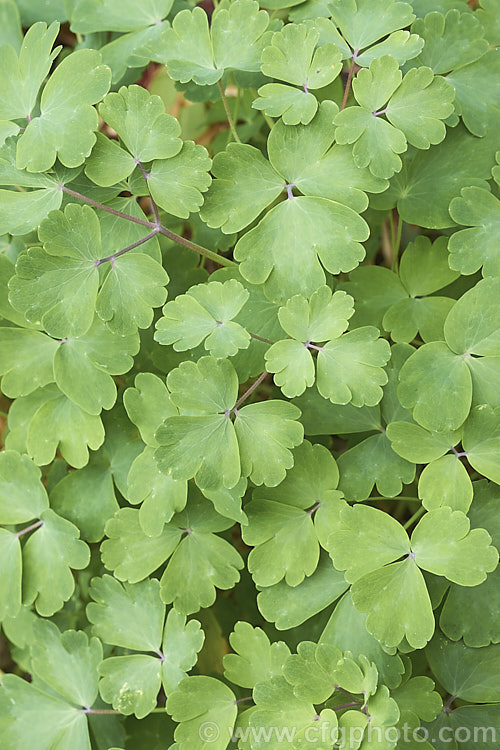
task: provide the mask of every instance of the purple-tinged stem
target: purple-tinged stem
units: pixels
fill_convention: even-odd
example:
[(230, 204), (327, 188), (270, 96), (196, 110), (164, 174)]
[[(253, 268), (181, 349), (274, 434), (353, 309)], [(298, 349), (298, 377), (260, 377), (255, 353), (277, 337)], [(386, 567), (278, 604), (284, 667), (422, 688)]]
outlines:
[(21, 530), (14, 535), (18, 538), (19, 538), (29, 532), (42, 526), (44, 522), (41, 520), (38, 521), (25, 528)]
[(321, 506), (321, 502), (317, 502), (311, 509), (307, 511), (307, 515), (308, 515), (312, 516)]
[(443, 707), (442, 712), (447, 713), (451, 713), (451, 706), (452, 704), (458, 696), (456, 695), (451, 695), (448, 700), (446, 704)]
[(131, 250), (136, 248), (145, 243), (154, 237), (159, 233), (159, 228), (156, 228), (148, 234), (139, 240), (126, 247), (112, 255), (95, 261), (94, 266), (96, 267), (106, 262), (113, 262), (117, 258)]
[(252, 696), (248, 696), (248, 697), (241, 698), (234, 701), (234, 705), (236, 706), (242, 703), (253, 700)]
[(288, 199), (292, 199), (296, 196), (293, 195), (293, 190), (294, 184), (288, 184), (286, 185), (287, 195)]
[(336, 711), (361, 705), (359, 702), (350, 702), (352, 703), (348, 703), (338, 706), (334, 707), (333, 710)]
[(156, 224), (159, 226), (161, 225), (158, 207), (156, 203), (153, 198), (150, 190), (148, 181), (151, 175), (147, 173), (142, 164), (140, 160), (134, 159), (141, 172), (146, 183), (148, 191), (152, 209)]
[(345, 109), (351, 87), (354, 71), (356, 64), (356, 60), (360, 49), (355, 49), (353, 54), (346, 84), (344, 94), (340, 111), (343, 111)]
[(374, 111), (373, 110), (372, 115), (376, 117), (382, 114), (383, 114), (387, 113), (388, 109), (389, 108), (386, 108), (378, 111)]
[(161, 224), (158, 228), (157, 223), (137, 218), (89, 198), (60, 184), (60, 189), (67, 194), (80, 200), (97, 209), (101, 210), (150, 229), (155, 229), (161, 234), (167, 237), (178, 244), (186, 247), (210, 259), (219, 265), (227, 267), (237, 265), (234, 261), (219, 255), (169, 230)]
[(236, 410), (259, 386), (264, 380), (267, 376), (269, 374), (267, 370), (264, 371), (243, 395), (237, 401), (233, 410)]
[(311, 343), (312, 342), (308, 341), (305, 343), (305, 347), (309, 349), (313, 349), (317, 351), (323, 351), (324, 349), (324, 347), (320, 347)]
[(249, 332), (250, 337), (254, 339), (270, 345), (274, 345), (272, 344), (276, 343), (266, 338), (261, 337), (255, 334), (253, 334)]

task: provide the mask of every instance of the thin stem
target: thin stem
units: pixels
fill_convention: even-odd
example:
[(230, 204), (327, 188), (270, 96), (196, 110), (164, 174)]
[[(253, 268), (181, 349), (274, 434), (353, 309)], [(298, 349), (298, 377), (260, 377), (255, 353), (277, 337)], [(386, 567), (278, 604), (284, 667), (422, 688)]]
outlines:
[(406, 530), (411, 527), (413, 523), (421, 517), (426, 511), (425, 507), (421, 507), (412, 515), (408, 521), (404, 524), (403, 529)]
[[(98, 709), (86, 708), (80, 710), (80, 713), (87, 715), (122, 715), (120, 711), (112, 709)], [(158, 707), (151, 710), (150, 713), (165, 713), (166, 709), (163, 707)]]
[[(394, 241), (392, 247), (393, 254), (392, 265), (392, 271), (396, 273), (398, 272), (399, 252), (401, 241), (403, 225), (403, 221), (399, 215), (398, 217), (398, 223)], [(392, 213), (391, 215), (391, 223), (392, 221)], [(392, 222), (390, 227), (393, 227)]]
[(159, 228), (155, 228), (148, 234), (139, 240), (126, 247), (110, 256), (97, 260), (94, 265), (97, 267), (103, 263), (108, 262), (112, 263), (115, 259), (133, 249), (145, 243), (151, 239), (159, 233)]
[[(275, 121), (263, 111), (261, 110), (260, 112), (267, 124), (271, 131), (275, 124)], [(258, 98), (258, 91), (253, 88), (249, 89), (253, 97)]]
[(167, 237), (178, 244), (186, 247), (212, 260), (220, 266), (236, 266), (237, 264), (233, 261), (209, 250), (169, 230), (162, 225), (159, 228), (155, 222), (140, 219), (93, 200), (82, 194), (72, 190), (64, 186), (60, 186), (62, 191), (98, 209), (117, 216), (123, 219), (146, 227), (150, 229), (155, 229), (161, 234)]
[(114, 215), (125, 220), (150, 228), (154, 227), (154, 223), (144, 219), (137, 218), (126, 213), (117, 210), (96, 201), (82, 194), (70, 189), (65, 186), (61, 186), (61, 190), (67, 194), (80, 200), (98, 209)]
[(227, 119), (232, 133), (234, 138), (237, 143), (241, 143), (241, 141), (236, 130), (235, 126), (230, 110), (225, 93), (223, 84), (219, 79), (218, 84)]
[(16, 533), (15, 536), (18, 538), (33, 530), (42, 526), (44, 522), (41, 520), (38, 521), (23, 529)]
[(312, 508), (307, 511), (307, 515), (312, 516), (321, 506), (321, 502), (317, 502)]
[(234, 704), (235, 706), (245, 702), (253, 700), (253, 698), (252, 696), (248, 696), (248, 697), (241, 698), (234, 701)]
[(270, 345), (274, 345), (272, 344), (276, 343), (266, 338), (264, 338), (249, 332), (250, 337), (254, 339)]
[(238, 408), (258, 387), (264, 380), (267, 376), (269, 374), (267, 370), (265, 370), (250, 387), (238, 400), (235, 405), (234, 409), (238, 409)]
[(458, 696), (456, 695), (451, 695), (448, 700), (446, 704), (443, 707), (442, 712), (446, 713), (450, 713), (450, 708), (452, 704)]
[(359, 50), (354, 50), (354, 51), (351, 63), (345, 88), (341, 107), (340, 111), (345, 109), (350, 91), (356, 63), (356, 58)]
[(136, 163), (140, 170), (146, 183), (153, 213), (154, 217), (155, 217), (155, 221), (158, 226), (161, 224), (159, 216), (159, 212), (158, 207), (156, 203), (153, 198), (150, 190), (148, 181), (150, 176), (146, 171), (143, 166), (140, 160), (136, 159)]
[(159, 229), (159, 233), (167, 237), (175, 242), (184, 246), (210, 259), (219, 265), (227, 267), (238, 266), (235, 262), (195, 243), (172, 232), (162, 225)]
[(356, 701), (353, 702), (344, 704), (339, 706), (336, 706), (332, 709), (335, 711), (362, 705), (362, 704)]

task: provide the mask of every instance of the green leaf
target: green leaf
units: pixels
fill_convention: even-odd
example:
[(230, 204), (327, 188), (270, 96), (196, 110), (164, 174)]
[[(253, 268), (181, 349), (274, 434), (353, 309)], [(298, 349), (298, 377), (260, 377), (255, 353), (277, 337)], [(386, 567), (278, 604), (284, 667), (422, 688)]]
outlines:
[(390, 358), (390, 348), (388, 342), (380, 338), (378, 329), (368, 326), (356, 329), (325, 345), (318, 354), (318, 364), (317, 387), (321, 395), (334, 403), (346, 404), (352, 402), (354, 406), (375, 406), (382, 398), (381, 386), (387, 384), (387, 376), (382, 368)]
[(348, 320), (354, 314), (353, 300), (343, 291), (333, 293), (330, 288), (325, 285), (317, 289), (308, 301), (303, 297), (299, 295), (290, 298), (284, 307), (280, 308), (278, 315), (281, 326), (285, 332), (302, 343), (310, 341), (321, 342), (338, 338), (348, 328)]
[(449, 432), (461, 426), (469, 414), (472, 398), (472, 381), (469, 369), (463, 358), (451, 351), (444, 342), (431, 342), (420, 347), (406, 362), (401, 369), (398, 396), (403, 406), (413, 410), (413, 417), (421, 426), (431, 431), (442, 432)]
[(257, 586), (272, 586), (284, 578), (288, 585), (295, 586), (301, 583), (305, 576), (310, 576), (316, 569), (319, 559), (319, 547), (311, 515), (296, 507), (267, 500), (255, 500), (245, 506), (249, 521), (242, 534), (245, 543), (254, 547), (248, 558), (248, 567)]
[(27, 522), (40, 516), (49, 506), (46, 490), (42, 484), (40, 470), (31, 462), (29, 458), (11, 450), (7, 450), (0, 453), (0, 524), (15, 524)]
[(488, 49), (488, 43), (484, 38), (486, 27), (482, 26), (478, 14), (460, 13), (458, 9), (451, 9), (444, 15), (440, 12), (429, 13), (423, 18), (416, 20), (412, 26), (412, 31), (425, 40), (425, 45), (420, 55), (413, 60), (412, 64), (428, 66), (437, 74), (445, 74), (474, 62), (485, 54)]
[(391, 442), (394, 451), (407, 460), (416, 463), (429, 463), (438, 459), (461, 440), (461, 430), (454, 432), (431, 432), (416, 424), (409, 422), (397, 421), (388, 425), (386, 432), (387, 436)]
[(5, 529), (0, 528), (0, 558), (4, 575), (0, 584), (0, 620), (4, 620), (7, 617), (16, 617), (21, 609), (22, 599), (22, 553), (19, 539), (16, 535)]
[(106, 523), (106, 534), (109, 538), (103, 541), (100, 548), (103, 563), (108, 570), (112, 570), (116, 578), (122, 581), (136, 583), (146, 578), (168, 559), (177, 546), (181, 536), (181, 531), (176, 527), (169, 525), (165, 525), (160, 535), (153, 537), (146, 536), (139, 523), (139, 511), (129, 508), (122, 508)]
[(88, 178), (98, 185), (104, 187), (109, 187), (126, 179), (133, 171), (137, 166), (132, 156), (122, 149), (118, 144), (101, 133), (97, 133), (96, 142), (89, 157), (86, 162), (85, 169), (85, 173)]
[(152, 197), (159, 206), (169, 213), (182, 218), (187, 218), (191, 212), (198, 212), (203, 202), (203, 193), (210, 187), (211, 178), (208, 172), (211, 166), (211, 161), (205, 148), (190, 141), (185, 141), (180, 152), (168, 159), (155, 160), (149, 174), (148, 184)]
[(249, 231), (238, 241), (234, 253), (236, 260), (240, 261), (240, 272), (251, 284), (264, 284), (265, 293), (271, 300), (284, 303), (293, 294), (311, 295), (320, 286), (325, 283), (325, 275), (320, 261), (328, 272), (335, 274), (349, 271), (357, 266), (364, 256), (364, 248), (359, 244), (368, 238), (368, 228), (363, 219), (351, 209), (336, 202), (321, 198), (300, 196), (281, 203), (270, 211), (257, 226)]
[(367, 630), (386, 647), (396, 647), (404, 637), (413, 648), (423, 648), (433, 635), (435, 626), (431, 603), (422, 573), (410, 557), (405, 560), (379, 568), (358, 579), (351, 589), (354, 606), (362, 612), (368, 612), (366, 623)]
[(453, 511), (450, 507), (444, 506), (425, 513), (412, 534), (411, 545), (417, 564), (423, 569), (435, 574), (444, 576), (449, 580), (464, 586), (476, 586), (486, 579), (486, 574), (496, 569), (498, 562), (498, 551), (490, 545), (492, 537), (483, 529), (470, 529), (469, 519), (460, 511)]
[(235, 69), (247, 71), (259, 71), (260, 55), (268, 36), (265, 32), (269, 22), (268, 14), (260, 10), (257, 3), (250, 0), (239, 0), (229, 7), (221, 6), (213, 15), (210, 30), (206, 13), (200, 8), (177, 13), (172, 24), (172, 28), (165, 31), (162, 37), (162, 49), (157, 61), (165, 63), (169, 69), (169, 74), (174, 80), (185, 83), (191, 80), (198, 85), (207, 85), (215, 83), (220, 80), (225, 69)]
[(262, 71), (266, 76), (284, 81), (304, 88), (304, 90), (320, 88), (331, 83), (341, 70), (339, 50), (332, 45), (323, 45), (316, 49), (319, 39), (319, 31), (301, 24), (288, 24), (279, 32), (273, 34), (270, 46), (266, 47), (262, 54)]
[(216, 154), (213, 163), (212, 172), (215, 178), (206, 194), (204, 204), (200, 212), (201, 218), (211, 227), (221, 227), (222, 231), (227, 234), (238, 231), (252, 222), (284, 189), (284, 182), (258, 149), (246, 144), (230, 143), (225, 150)]
[[(466, 645), (476, 648), (500, 642), (500, 634), (497, 615), (499, 603), (500, 568), (489, 574), (486, 580), (478, 586), (471, 588), (455, 585), (451, 586), (442, 610), (439, 622), (442, 631), (449, 638), (455, 641), (462, 639)], [(477, 612), (481, 612), (481, 618), (477, 617)]]
[[(99, 113), (108, 124), (115, 130), (126, 147), (134, 157), (142, 162), (149, 162), (155, 159), (168, 159), (179, 153), (182, 148), (182, 142), (180, 138), (180, 126), (177, 120), (171, 115), (166, 113), (164, 105), (159, 96), (149, 94), (147, 90), (140, 86), (133, 85), (128, 87), (122, 86), (118, 92), (110, 93), (106, 96), (99, 108)], [(88, 163), (92, 163), (93, 155)], [(131, 173), (131, 168), (127, 175)]]
[(61, 634), (57, 627), (51, 622), (39, 619), (33, 626), (33, 642), (31, 646), (32, 667), (34, 674), (66, 700), (84, 707), (92, 706), (97, 698), (97, 668), (102, 659), (102, 646), (97, 638), (89, 639), (83, 631), (68, 630)]
[[(101, 64), (101, 57), (98, 51), (88, 49), (81, 49), (64, 58), (50, 78), (43, 91), (40, 103), (41, 116), (31, 119), (19, 139), (17, 149), (17, 167), (37, 173), (52, 168), (57, 156), (66, 167), (75, 167), (80, 165), (90, 153), (96, 140), (94, 132), (98, 125), (97, 111), (91, 106), (99, 101), (108, 91), (111, 77), (109, 68)], [(81, 84), (75, 87), (75, 80)]]
[[(293, 687), (294, 694), (297, 698), (317, 704), (323, 703), (330, 698), (335, 689), (335, 684), (345, 687), (344, 682), (337, 671), (342, 669), (342, 655), (340, 650), (327, 643), (316, 644), (309, 641), (304, 641), (298, 644), (297, 653), (289, 656), (286, 661), (283, 670), (283, 676)], [(356, 690), (351, 692), (360, 692)]]
[(499, 689), (496, 677), (500, 656), (500, 645), (483, 648), (471, 648), (460, 642), (455, 643), (438, 634), (425, 650), (431, 667), (438, 680), (449, 693), (470, 702), (496, 702), (499, 698)]
[(23, 235), (35, 228), (44, 220), (51, 211), (59, 208), (62, 201), (62, 192), (53, 186), (47, 187), (26, 192), (22, 192), (0, 189), (1, 206), (0, 211), (0, 234), (9, 233), (15, 235)]
[(138, 428), (144, 442), (149, 446), (157, 446), (155, 432), (164, 419), (178, 413), (171, 400), (170, 395), (162, 379), (151, 373), (139, 373), (135, 378), (133, 387), (127, 388), (123, 395), (123, 402), (129, 418)]
[[(375, 484), (379, 493), (387, 497), (395, 497), (401, 493), (403, 485), (412, 483), (415, 477), (415, 468), (414, 464), (401, 457), (394, 450), (386, 434), (380, 433), (369, 437), (343, 453), (339, 458), (339, 469), (341, 473), (340, 487), (347, 499), (358, 501), (368, 498)], [(360, 466), (364, 467), (361, 473)]]
[(229, 638), (230, 645), (235, 653), (226, 654), (223, 659), (225, 676), (229, 681), (246, 688), (254, 688), (258, 683), (266, 682), (273, 677), (281, 674), (284, 663), (291, 652), (284, 642), (275, 642), (271, 644), (265, 632), (259, 628), (253, 627), (248, 622), (237, 622)]
[(382, 566), (410, 552), (410, 544), (406, 534), (399, 523), (392, 517), (376, 509), (369, 506), (358, 505), (351, 507), (346, 504), (340, 515), (340, 526), (328, 537), (328, 550), (338, 570), (346, 570), (345, 577), (351, 583)]
[[(453, 351), (464, 355), (467, 362), (467, 355), (475, 355), (492, 356), (500, 354), (500, 324), (498, 318), (500, 303), (497, 296), (500, 289), (500, 279), (487, 278), (480, 281), (460, 298), (448, 317), (445, 326), (445, 337), (448, 344)], [(484, 304), (487, 310), (482, 309)]]
[[(442, 144), (417, 154), (410, 159), (400, 175), (393, 178), (390, 188), (382, 196), (372, 198), (373, 205), (384, 210), (397, 205), (400, 217), (406, 222), (428, 228), (438, 229), (455, 226), (448, 209), (451, 201), (462, 188), (472, 186), (486, 188), (491, 175), (491, 168), (498, 145), (494, 136), (487, 136), (479, 140), (467, 132), (463, 126), (459, 125), (451, 130)], [(455, 156), (458, 152), (461, 157), (459, 161)], [(432, 201), (428, 200), (428, 195), (432, 195)]]
[(234, 427), (229, 415), (237, 399), (238, 383), (236, 373), (229, 361), (204, 356), (197, 362), (184, 362), (169, 374), (167, 382), (174, 404), (187, 411), (189, 415), (169, 416), (155, 434), (160, 447), (155, 454), (161, 469), (167, 473), (170, 469), (174, 480), (188, 479), (194, 476), (198, 484), (205, 489), (216, 489), (222, 485), (230, 489), (236, 485), (241, 475), (238, 443)]
[(427, 237), (420, 235), (415, 240), (407, 246), (400, 260), (400, 278), (410, 297), (422, 297), (432, 294), (458, 279), (458, 272), (450, 269), (449, 264), (450, 257), (447, 251), (449, 240), (445, 237), (439, 237), (433, 242)]
[(82, 34), (99, 31), (113, 31), (126, 32), (156, 23), (167, 15), (172, 4), (171, 0), (147, 0), (139, 5), (131, 0), (125, 0), (118, 8), (111, 0), (71, 0), (69, 13), (72, 31)]
[(434, 719), (442, 709), (442, 700), (439, 694), (434, 689), (434, 683), (430, 678), (423, 676), (418, 676), (409, 679), (392, 692), (392, 696), (396, 701), (401, 712), (407, 711), (411, 711), (416, 714), (420, 718), (426, 721), (430, 721)]
[(37, 612), (44, 617), (51, 617), (71, 596), (75, 587), (75, 581), (71, 569), (80, 570), (88, 566), (90, 555), (89, 548), (84, 542), (78, 539), (79, 533), (77, 528), (70, 522), (58, 516), (51, 510), (45, 510), (40, 516), (43, 523), (28, 539), (23, 550), (23, 591), (24, 603), (29, 604), (34, 602)]
[(292, 468), (294, 461), (291, 449), (299, 445), (303, 439), (303, 428), (297, 420), (300, 415), (300, 410), (292, 404), (278, 400), (270, 400), (265, 402), (251, 404), (238, 409), (234, 425), (240, 455), (242, 475), (249, 477), (254, 484), (273, 487), (280, 483), (285, 477), (286, 470)]
[(278, 311), (278, 316), (281, 326), (294, 340), (285, 339), (272, 345), (265, 355), (266, 367), (269, 372), (275, 373), (275, 383), (281, 387), (284, 394), (290, 397), (301, 395), (307, 386), (311, 386), (315, 380), (315, 367), (309, 348), (310, 341), (322, 341), (339, 337), (348, 326), (348, 320), (353, 313), (352, 299), (343, 292), (336, 292), (333, 296), (329, 287), (321, 286), (311, 297), (309, 302), (299, 294), (290, 298), (285, 306)]
[(264, 588), (258, 595), (257, 602), (260, 611), (267, 621), (274, 622), (277, 630), (287, 630), (298, 626), (323, 610), (342, 595), (348, 586), (342, 573), (335, 570), (329, 558), (325, 557), (321, 559), (315, 572), (296, 587), (288, 586), (283, 580), (273, 586)]
[(387, 109), (387, 118), (396, 127), (402, 131), (411, 145), (421, 149), (426, 149), (444, 140), (446, 133), (446, 128), (442, 121), (452, 113), (454, 96), (452, 88), (445, 80), (434, 76), (432, 70), (426, 67), (412, 69), (405, 75), (401, 84), (390, 100)]
[(105, 575), (101, 578), (93, 578), (89, 594), (94, 601), (87, 604), (87, 616), (92, 625), (92, 632), (106, 643), (129, 649), (143, 651), (157, 651), (161, 645), (165, 612), (165, 606), (159, 597), (159, 582), (154, 579), (133, 584), (121, 583), (111, 576)]
[(109, 409), (115, 404), (117, 392), (112, 376), (126, 373), (133, 365), (132, 355), (139, 351), (139, 341), (137, 333), (119, 337), (112, 333), (97, 317), (88, 332), (77, 338), (67, 338), (63, 340), (54, 355), (54, 378), (61, 391), (88, 414), (99, 415), (102, 408)]
[[(229, 735), (237, 716), (237, 707), (235, 703), (235, 695), (226, 685), (212, 677), (204, 676), (191, 676), (182, 681), (178, 690), (172, 693), (167, 700), (167, 711), (179, 725), (175, 731), (175, 737), (179, 750), (202, 750), (206, 743), (207, 736), (214, 750), (223, 750), (227, 746)], [(203, 734), (203, 728), (216, 728), (215, 734)]]
[(176, 480), (168, 473), (161, 471), (154, 457), (154, 448), (147, 446), (133, 461), (127, 476), (127, 487), (125, 495), (130, 504), (141, 504), (139, 511), (139, 519), (141, 527), (146, 534), (153, 537), (161, 534), (164, 524), (169, 522), (175, 513), (181, 511), (185, 507), (187, 499), (187, 482), (183, 480)]
[(333, 44), (318, 45), (320, 34), (318, 30), (301, 24), (288, 24), (280, 31), (273, 34), (270, 46), (264, 48), (262, 55), (262, 72), (267, 76), (301, 87), (302, 91), (280, 84), (268, 84), (260, 88), (258, 92), (261, 98), (252, 103), (253, 108), (261, 109), (274, 116), (283, 114), (283, 122), (288, 125), (308, 124), (316, 113), (318, 106), (317, 98), (308, 91), (324, 87), (329, 84), (338, 76), (342, 67), (340, 50)]
[(461, 511), (467, 513), (473, 498), (473, 486), (464, 464), (455, 455), (446, 455), (428, 464), (424, 469), (419, 477), (418, 492), (424, 507), (428, 510), (432, 510), (441, 506), (447, 506), (454, 510)]
[(500, 30), (497, 12), (498, 8), (498, 4), (497, 0), (481, 0), (478, 8), (476, 12), (477, 17), (484, 27), (485, 28), (488, 40), (492, 45), (496, 45), (500, 43)]
[(383, 192), (387, 186), (387, 181), (375, 178), (368, 169), (361, 169), (356, 166), (350, 147), (334, 144), (335, 128), (333, 121), (338, 112), (338, 106), (329, 100), (320, 103), (317, 114), (307, 126), (288, 126), (279, 120), (268, 136), (268, 152), (271, 163), (290, 185), (294, 185), (305, 195), (328, 198), (348, 206), (361, 213), (368, 205), (366, 192)]
[(80, 750), (90, 750), (91, 746), (86, 716), (73, 705), (58, 697), (43, 691), (18, 676), (8, 674), (3, 678), (0, 696), (3, 718), (2, 725), (4, 742), (7, 748), (14, 748), (26, 741), (43, 750), (50, 750), (57, 744), (61, 750), (69, 750), (74, 747)]
[(372, 44), (393, 31), (406, 27), (415, 19), (410, 4), (403, 2), (393, 2), (393, 0), (358, 0), (332, 0), (330, 6), (333, 19), (343, 35), (353, 49), (360, 50)]
[[(269, 732), (270, 740), (267, 744), (271, 750), (276, 750), (282, 743), (279, 739), (285, 729), (294, 726), (296, 736), (300, 738), (308, 727), (314, 727), (317, 720), (314, 707), (310, 702), (296, 697), (292, 687), (282, 676), (277, 676), (265, 683), (259, 684), (254, 691), (254, 700), (256, 704), (256, 708), (252, 713), (249, 720), (250, 727), (263, 728), (269, 731), (272, 726), (274, 730)], [(337, 724), (335, 714), (328, 710), (324, 712), (330, 721), (330, 725), (333, 731)], [(321, 737), (321, 725), (319, 735)]]
[(136, 332), (137, 328), (148, 328), (153, 320), (153, 308), (160, 307), (168, 297), (165, 287), (169, 280), (168, 275), (159, 262), (145, 253), (138, 252), (125, 254), (113, 260), (97, 298), (96, 311), (98, 315), (112, 332), (124, 337)]
[(477, 472), (500, 484), (500, 475), (497, 458), (500, 441), (500, 428), (498, 421), (500, 410), (492, 408), (485, 404), (474, 408), (464, 426), (463, 446), (470, 464)]
[(233, 321), (249, 298), (249, 293), (237, 280), (229, 280), (223, 283), (213, 282), (192, 286), (186, 295), (180, 295), (173, 301), (167, 303), (163, 309), (163, 316), (157, 321), (155, 339), (164, 345), (173, 344), (176, 351), (184, 351), (197, 346), (204, 341), (205, 348), (215, 357), (222, 358), (234, 355), (241, 348), (248, 348), (251, 336), (238, 324)]
[(0, 328), (0, 372), (3, 376), (1, 382), (2, 392), (7, 396), (12, 398), (29, 394), (38, 388), (54, 381), (53, 361), (54, 355), (58, 348), (58, 343), (44, 334), (36, 331), (16, 328)]
[(454, 221), (458, 224), (470, 227), (456, 232), (451, 236), (449, 245), (450, 253), (450, 264), (452, 268), (464, 274), (471, 274), (483, 267), (483, 276), (500, 276), (500, 255), (496, 245), (492, 240), (500, 224), (500, 203), (496, 197), (486, 190), (475, 187), (462, 188), (461, 197), (453, 199), (450, 204), (450, 213)]
[(44, 250), (35, 247), (20, 255), (16, 267), (16, 275), (9, 282), (11, 304), (23, 313), (29, 322), (43, 326), (49, 335), (60, 339), (70, 336), (79, 336), (87, 332), (93, 321), (99, 281), (97, 262), (101, 252), (99, 221), (91, 208), (70, 203), (63, 212), (53, 212), (40, 226), (40, 237), (45, 246)]
[(167, 696), (178, 688), (181, 681), (186, 677), (186, 673), (194, 666), (197, 660), (197, 655), (203, 646), (205, 635), (197, 620), (186, 621), (186, 617), (173, 609), (168, 613), (165, 625), (162, 646), (164, 660), (162, 664), (162, 682)]
[(3, 79), (2, 93), (0, 97), (0, 120), (12, 120), (26, 118), (31, 115), (36, 103), (39, 90), (49, 72), (54, 59), (60, 50), (60, 46), (51, 51), (52, 47), (59, 30), (59, 24), (53, 23), (49, 27), (44, 23), (36, 23), (28, 30), (24, 38), (18, 55), (10, 42), (2, 48), (4, 74)]
[[(16, 401), (17, 408), (9, 419), (12, 430), (19, 429), (21, 440), (19, 447), (23, 446), (23, 451), (28, 453), (37, 465), (44, 466), (52, 462), (58, 449), (69, 464), (77, 469), (87, 465), (89, 456), (88, 449), (97, 450), (104, 442), (104, 429), (100, 417), (88, 414), (59, 391), (56, 386), (50, 385)], [(18, 444), (12, 431), (12, 438), (14, 445)]]
[(216, 595), (215, 587), (225, 590), (233, 587), (240, 578), (239, 570), (243, 567), (243, 562), (239, 554), (230, 543), (212, 533), (224, 530), (232, 525), (232, 521), (223, 518), (214, 512), (203, 497), (197, 496), (194, 502), (189, 503), (186, 509), (171, 520), (171, 526), (178, 526), (180, 532), (186, 533), (174, 553), (161, 579), (161, 597), (167, 603), (173, 603), (176, 610), (184, 614), (190, 614), (197, 611), (202, 607), (209, 607), (214, 603)]
[[(407, 142), (418, 148), (425, 149), (444, 140), (447, 131), (443, 122), (453, 111), (453, 89), (443, 79), (435, 78), (431, 69), (423, 67), (411, 69), (402, 80), (398, 62), (389, 55), (372, 60), (369, 69), (361, 70), (353, 83), (353, 92), (360, 107), (351, 107), (339, 113), (335, 119), (337, 127), (336, 139), (340, 143), (355, 143), (353, 153), (357, 166), (368, 167), (374, 175), (386, 179), (402, 169), (402, 162), (398, 155), (407, 150)], [(389, 122), (377, 118), (385, 113)]]
[(457, 114), (461, 115), (463, 121), (468, 130), (473, 134), (480, 137), (485, 136), (490, 128), (495, 127), (500, 113), (500, 87), (496, 86), (491, 88), (485, 86), (484, 76), (486, 71), (497, 77), (500, 70), (500, 57), (497, 49), (492, 49), (478, 60), (462, 68), (451, 72), (446, 79), (454, 88), (456, 97), (455, 106)]
[(83, 539), (89, 542), (99, 542), (103, 537), (106, 523), (118, 509), (110, 466), (102, 457), (92, 457), (89, 464), (83, 468), (70, 472), (57, 483), (50, 493), (51, 507), (61, 516), (75, 524), (80, 530)]
[(320, 638), (321, 642), (327, 642), (343, 651), (349, 651), (356, 659), (362, 655), (375, 664), (381, 679), (391, 690), (400, 684), (403, 671), (403, 664), (400, 657), (389, 649), (387, 653), (380, 644), (366, 629), (366, 615), (359, 612), (354, 608), (351, 595), (348, 591), (342, 598), (336, 606)]
[(99, 667), (100, 680), (99, 685), (99, 690), (104, 701), (112, 704), (114, 709), (124, 715), (135, 714), (136, 718), (142, 719), (150, 713), (156, 706), (157, 696), (161, 686), (161, 663), (159, 658), (141, 654), (133, 654), (128, 656), (111, 657), (102, 661)]
[(358, 327), (366, 325), (375, 325), (381, 329), (384, 315), (391, 305), (407, 298), (407, 294), (399, 278), (387, 268), (379, 266), (361, 266), (349, 274), (349, 280), (339, 286), (353, 297), (355, 302), (355, 312), (351, 322), (352, 327)]
[(313, 94), (284, 84), (272, 83), (259, 87), (258, 92), (259, 96), (252, 104), (254, 109), (262, 110), (268, 115), (275, 117), (281, 116), (284, 124), (294, 126), (300, 124), (306, 125), (310, 123), (318, 109), (318, 102)]

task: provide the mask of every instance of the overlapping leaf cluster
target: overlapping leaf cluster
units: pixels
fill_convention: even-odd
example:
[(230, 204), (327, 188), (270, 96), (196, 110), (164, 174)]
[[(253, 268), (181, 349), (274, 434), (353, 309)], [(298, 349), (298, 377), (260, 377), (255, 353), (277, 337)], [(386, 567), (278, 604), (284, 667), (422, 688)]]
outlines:
[[(471, 750), (462, 730), (500, 726), (500, 604), (500, 249), (500, 4), (498, 0), (268, 0), (222, 0), (212, 8), (169, 0), (49, 0), (0, 2), (0, 330), (2, 449), (0, 458), (0, 624), (12, 657), (0, 685), (0, 729), (5, 750), (110, 750), (292, 747), (399, 750), (407, 743), (443, 748), (443, 728), (453, 735), (452, 750)], [(498, 745), (491, 732), (481, 743), (488, 750)]]

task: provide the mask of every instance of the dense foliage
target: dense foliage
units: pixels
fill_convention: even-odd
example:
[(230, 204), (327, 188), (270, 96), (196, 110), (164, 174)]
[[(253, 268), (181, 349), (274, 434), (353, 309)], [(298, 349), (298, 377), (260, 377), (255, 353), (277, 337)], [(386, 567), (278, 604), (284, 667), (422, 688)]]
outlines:
[(200, 750), (301, 748), (358, 750), (498, 748), (500, 739), (500, 205), (500, 0), (268, 0), (263, 10), (255, 0), (223, 0), (198, 7), (182, 0), (4, 0), (0, 1), (0, 361), (3, 448), (0, 454), (0, 621), (2, 629), (0, 719), (1, 750)]

